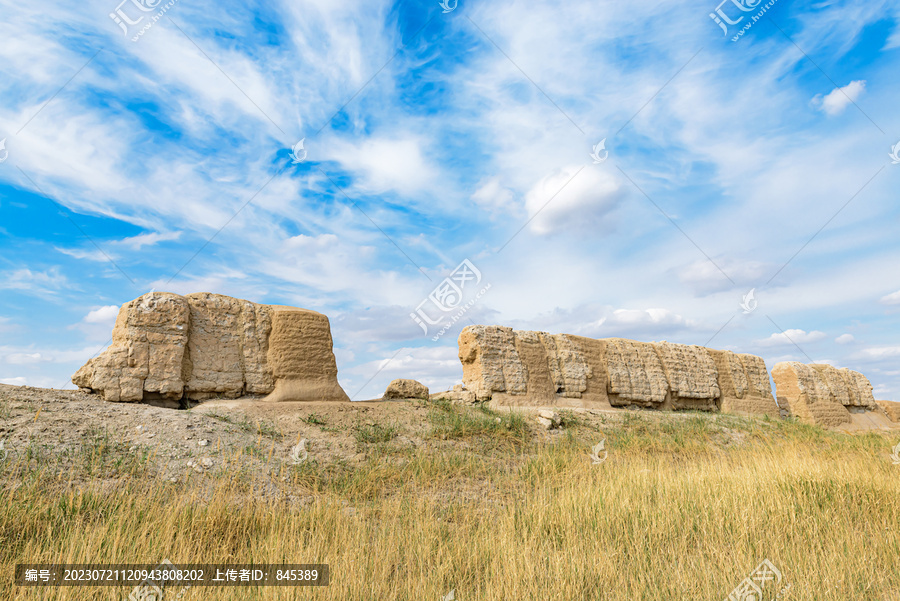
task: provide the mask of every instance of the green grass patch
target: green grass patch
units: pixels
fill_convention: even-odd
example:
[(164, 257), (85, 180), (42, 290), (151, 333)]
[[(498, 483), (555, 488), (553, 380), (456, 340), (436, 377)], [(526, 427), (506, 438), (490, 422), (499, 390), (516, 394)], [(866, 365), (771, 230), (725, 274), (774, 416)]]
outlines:
[(385, 443), (391, 441), (399, 435), (399, 431), (397, 427), (393, 425), (382, 425), (378, 423), (357, 423), (353, 429), (353, 434), (356, 441), (362, 444), (370, 444)]
[(497, 412), (483, 405), (479, 405), (473, 408), (457, 405), (442, 400), (430, 404), (428, 418), (431, 436), (440, 439), (461, 439), (480, 436), (498, 438), (524, 444), (528, 441), (530, 433), (525, 417), (515, 412)]
[(310, 413), (304, 418), (302, 418), (305, 423), (312, 425), (324, 426), (327, 425), (327, 420), (322, 416), (316, 413)]

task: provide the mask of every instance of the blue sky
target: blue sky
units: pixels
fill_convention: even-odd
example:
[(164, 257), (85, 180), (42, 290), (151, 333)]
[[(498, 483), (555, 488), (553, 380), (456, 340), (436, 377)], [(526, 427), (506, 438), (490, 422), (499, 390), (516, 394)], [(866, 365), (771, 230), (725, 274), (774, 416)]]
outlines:
[[(714, 2), (483, 2), (462, 0), (448, 13), (436, 1), (389, 3), (375, 1), (227, 2), (95, 1), (52, 7), (2, 0), (0, 102), (0, 200), (0, 383), (70, 388), (69, 375), (106, 345), (118, 306), (152, 289), (183, 293), (206, 291), (318, 310), (330, 316), (341, 383), (353, 398), (376, 398), (393, 377), (413, 377), (441, 390), (460, 380), (455, 338), (464, 324), (483, 323), (584, 335), (700, 344), (762, 355), (770, 369), (779, 360), (821, 361), (862, 371), (872, 380), (877, 398), (900, 400), (899, 166), (889, 156), (900, 135), (900, 6), (892, 2), (777, 2), (736, 41), (731, 38), (767, 4), (753, 0)], [(445, 300), (444, 313), (428, 297), (466, 259), (481, 277)], [(437, 325), (423, 331), (410, 314), (417, 311), (457, 321), (439, 338)], [(733, 22), (726, 35), (710, 16), (717, 8)], [(305, 161), (293, 163), (292, 148), (303, 138)], [(752, 288), (755, 310), (745, 313), (739, 303)], [(118, 12), (137, 24), (121, 29), (109, 14)], [(163, 8), (166, 14), (138, 33)]]

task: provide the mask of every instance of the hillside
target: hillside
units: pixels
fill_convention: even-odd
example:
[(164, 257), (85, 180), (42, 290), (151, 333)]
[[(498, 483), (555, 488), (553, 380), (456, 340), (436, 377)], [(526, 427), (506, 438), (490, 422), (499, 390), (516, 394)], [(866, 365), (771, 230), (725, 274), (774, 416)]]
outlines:
[[(85, 393), (0, 386), (0, 437), (5, 441), (0, 508), (0, 560), (4, 565), (62, 558), (69, 562), (213, 563), (231, 560), (330, 564), (331, 585), (302, 591), (306, 599), (440, 599), (452, 589), (456, 599), (723, 599), (766, 558), (780, 570), (788, 599), (897, 599), (900, 581), (895, 562), (900, 553), (900, 467), (889, 457), (897, 437), (879, 433), (846, 435), (795, 422), (695, 412), (560, 410), (561, 427), (546, 429), (530, 413), (455, 405), (444, 401), (261, 404), (253, 399), (211, 400), (189, 410), (103, 402)], [(9, 571), (3, 572), (0, 599), (120, 599), (129, 592), (118, 588), (16, 589)], [(296, 599), (294, 589), (187, 589), (182, 599)], [(301, 437), (307, 439), (308, 458), (295, 466), (289, 451)], [(590, 460), (592, 446), (606, 440), (600, 463)]]

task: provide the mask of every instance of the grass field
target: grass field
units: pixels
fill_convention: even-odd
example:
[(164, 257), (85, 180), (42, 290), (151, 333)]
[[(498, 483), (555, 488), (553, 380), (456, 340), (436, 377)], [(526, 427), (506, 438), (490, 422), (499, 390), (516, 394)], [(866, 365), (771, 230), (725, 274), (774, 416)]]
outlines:
[[(13, 586), (12, 567), (18, 563), (156, 563), (165, 558), (175, 563), (328, 563), (331, 585), (318, 588), (191, 588), (181, 599), (439, 600), (452, 589), (457, 600), (722, 600), (766, 558), (784, 575), (777, 588), (770, 583), (764, 597), (824, 601), (900, 601), (900, 468), (888, 456), (896, 440), (880, 434), (847, 436), (796, 423), (694, 414), (663, 416), (631, 411), (614, 423), (563, 412), (564, 431), (549, 438), (523, 416), (435, 403), (428, 407), (427, 445), (412, 448), (399, 444), (394, 424), (356, 428), (356, 437), (367, 458), (360, 464), (310, 462), (261, 474), (242, 469), (243, 450), (229, 458), (205, 482), (159, 482), (147, 457), (96, 432), (61, 472), (50, 458), (24, 454), (3, 464), (0, 508), (0, 599), (126, 599), (130, 588), (26, 588)], [(596, 465), (589, 458), (590, 447), (605, 437), (608, 459)], [(263, 438), (258, 455), (264, 458), (267, 447)]]

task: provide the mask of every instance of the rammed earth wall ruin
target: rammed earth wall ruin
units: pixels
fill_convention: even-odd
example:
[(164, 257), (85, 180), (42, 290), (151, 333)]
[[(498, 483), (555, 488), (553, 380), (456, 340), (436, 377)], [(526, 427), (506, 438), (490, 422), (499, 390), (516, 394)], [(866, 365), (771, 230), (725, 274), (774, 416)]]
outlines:
[(466, 389), (473, 392), (477, 400), (491, 400), (499, 404), (524, 405), (564, 404), (578, 406), (639, 406), (666, 409), (693, 409), (779, 416), (780, 412), (773, 396), (765, 363), (760, 357), (666, 342), (646, 343), (616, 338), (594, 339), (571, 335), (529, 331), (517, 331), (503, 326), (468, 326), (459, 336), (459, 357), (463, 365), (463, 381)]
[(71, 379), (79, 388), (101, 394), (105, 400), (125, 402), (190, 399), (197, 400), (218, 396), (234, 398), (244, 395), (268, 395), (269, 400), (349, 400), (337, 381), (337, 366), (332, 350), (332, 338), (327, 317), (317, 312), (290, 307), (258, 304), (221, 295), (200, 293), (183, 296), (155, 291), (127, 303), (120, 308), (109, 348), (81, 368)]

